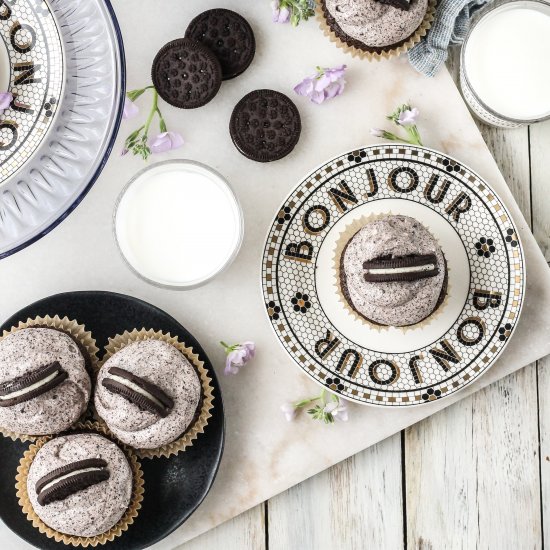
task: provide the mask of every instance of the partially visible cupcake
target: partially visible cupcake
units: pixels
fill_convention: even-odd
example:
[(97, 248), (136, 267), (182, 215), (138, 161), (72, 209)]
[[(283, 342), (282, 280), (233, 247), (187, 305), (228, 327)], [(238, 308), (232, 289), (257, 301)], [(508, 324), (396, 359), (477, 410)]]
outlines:
[(419, 41), (426, 33), (433, 19), (434, 0), (321, 0), (321, 11), (325, 22), (334, 39), (355, 54), (364, 54), (363, 57), (388, 57), (393, 53), (402, 53)]
[(445, 257), (436, 239), (424, 225), (414, 218), (400, 215), (388, 215), (367, 224), (354, 235), (346, 245), (340, 258), (340, 281), (342, 293), (352, 309), (369, 322), (380, 325), (397, 327), (415, 325), (430, 316), (443, 302), (446, 296), (448, 275)]
[(48, 527), (62, 534), (83, 537), (95, 537), (108, 531), (118, 523), (128, 509), (131, 500), (133, 484), (133, 473), (125, 453), (114, 443), (99, 434), (83, 433), (66, 435), (54, 438), (46, 443), (39, 449), (30, 466), (27, 478), (27, 493), (34, 512)]
[(67, 429), (75, 423), (86, 410), (91, 394), (91, 382), (88, 372), (91, 368), (91, 358), (86, 348), (70, 335), (58, 329), (43, 327), (32, 327), (13, 331), (0, 340), (0, 430), (12, 432), (16, 434), (37, 435), (55, 434)]
[(122, 442), (134, 448), (142, 450), (157, 450), (176, 441), (189, 431), (197, 421), (201, 413), (203, 401), (203, 391), (200, 374), (194, 364), (175, 346), (160, 339), (151, 338), (131, 342), (108, 358), (99, 371), (97, 379), (94, 402), (98, 414), (113, 434)]

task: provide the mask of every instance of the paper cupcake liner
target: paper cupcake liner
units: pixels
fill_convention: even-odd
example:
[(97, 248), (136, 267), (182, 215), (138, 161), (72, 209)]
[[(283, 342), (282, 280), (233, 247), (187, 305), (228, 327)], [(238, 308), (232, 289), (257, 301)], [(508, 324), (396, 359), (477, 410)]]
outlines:
[[(143, 499), (144, 489), (143, 473), (139, 462), (134, 452), (126, 446), (119, 444), (128, 459), (133, 475), (133, 485), (131, 499), (128, 509), (116, 525), (104, 533), (93, 537), (83, 537), (65, 534), (51, 528), (40, 519), (34, 510), (30, 501), (27, 490), (27, 478), (31, 464), (40, 448), (55, 436), (44, 436), (36, 440), (24, 454), (17, 469), (16, 486), (18, 502), (27, 518), (41, 533), (54, 540), (68, 545), (85, 547), (103, 545), (122, 535), (133, 523), (138, 514)], [(97, 423), (85, 422), (76, 425), (68, 431), (98, 433), (111, 439), (109, 434), (105, 427)]]
[[(92, 336), (91, 332), (86, 330), (85, 326), (77, 322), (66, 317), (61, 318), (57, 315), (53, 317), (47, 316), (41, 317), (29, 318), (25, 321), (20, 321), (17, 326), (13, 326), (10, 330), (4, 330), (0, 338), (1, 340), (11, 333), (24, 329), (36, 326), (53, 328), (66, 333), (82, 346), (89, 356), (91, 362), (89, 375), (91, 376), (96, 369), (99, 361), (97, 355), (99, 349), (96, 345), (96, 341)], [(36, 441), (40, 436), (34, 436), (26, 434), (19, 434), (3, 428), (0, 425), (0, 434), (13, 440), (28, 441)], [(86, 416), (87, 412), (82, 416)]]
[(383, 59), (390, 59), (398, 56), (406, 52), (419, 42), (426, 35), (434, 20), (437, 0), (428, 0), (428, 5), (426, 13), (421, 23), (414, 33), (404, 40), (395, 44), (384, 47), (369, 47), (350, 37), (347, 40), (337, 34), (331, 26), (330, 21), (332, 18), (327, 9), (325, 4), (325, 0), (321, 0), (316, 9), (316, 14), (322, 31), (336, 46), (353, 57), (357, 57), (361, 59), (374, 60), (379, 61)]
[[(411, 330), (415, 330), (429, 325), (434, 322), (443, 311), (448, 304), (451, 287), (449, 281), (449, 276), (447, 276), (447, 287), (444, 299), (440, 305), (425, 319), (413, 325), (397, 327), (382, 325), (377, 324), (368, 320), (356, 311), (350, 304), (344, 294), (342, 289), (340, 264), (342, 255), (346, 246), (353, 236), (366, 225), (374, 221), (394, 214), (390, 212), (377, 214), (365, 215), (355, 219), (347, 225), (337, 238), (333, 255), (333, 274), (335, 291), (341, 304), (348, 313), (363, 324), (379, 332), (386, 331), (390, 329), (400, 330), (404, 333)], [(447, 272), (451, 272), (447, 264)]]
[[(105, 354), (99, 367), (100, 369), (110, 357), (131, 343), (150, 339), (157, 339), (172, 345), (182, 353), (195, 368), (200, 378), (202, 390), (202, 399), (200, 413), (185, 433), (172, 442), (155, 449), (134, 449), (135, 453), (141, 458), (169, 457), (183, 451), (192, 445), (205, 428), (211, 416), (211, 411), (213, 407), (213, 390), (212, 381), (204, 365), (192, 348), (179, 341), (178, 337), (158, 331), (143, 329), (139, 330), (135, 329), (131, 332), (126, 331), (122, 334), (109, 339), (108, 344), (105, 349)], [(99, 422), (104, 423), (102, 419), (97, 416)], [(110, 434), (116, 440), (116, 435)]]

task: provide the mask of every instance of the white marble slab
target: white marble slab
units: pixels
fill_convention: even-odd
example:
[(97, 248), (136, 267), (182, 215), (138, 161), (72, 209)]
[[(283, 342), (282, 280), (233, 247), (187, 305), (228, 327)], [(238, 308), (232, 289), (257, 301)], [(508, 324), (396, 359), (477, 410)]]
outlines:
[[(444, 71), (431, 81), (417, 74), (402, 60), (374, 64), (349, 58), (329, 43), (312, 21), (297, 29), (271, 24), (269, 1), (244, 2), (225, 0), (223, 4), (244, 13), (252, 25), (257, 37), (257, 56), (248, 71), (238, 78), (223, 84), (218, 96), (206, 107), (190, 112), (162, 106), (170, 127), (182, 132), (187, 141), (183, 149), (161, 157), (188, 158), (209, 164), (230, 179), (244, 208), (246, 222), (244, 247), (233, 266), (214, 282), (198, 290), (180, 292), (152, 288), (129, 272), (117, 254), (110, 225), (114, 200), (125, 183), (143, 164), (139, 159), (113, 155), (97, 183), (77, 210), (52, 233), (17, 255), (0, 262), (0, 319), (29, 303), (50, 294), (69, 290), (104, 289), (131, 294), (158, 305), (179, 320), (199, 339), (219, 372), (226, 407), (227, 443), (220, 471), (212, 491), (190, 521), (155, 548), (169, 549), (201, 533), (500, 378), (550, 352), (550, 271), (449, 75)], [(305, 418), (289, 425), (278, 411), (281, 402), (317, 393), (317, 387), (294, 364), (278, 344), (266, 319), (259, 286), (261, 253), (267, 229), (281, 201), (311, 168), (347, 150), (374, 143), (368, 128), (384, 125), (384, 116), (399, 103), (409, 100), (422, 112), (420, 126), (425, 144), (453, 155), (475, 169), (498, 191), (516, 220), (524, 244), (528, 267), (526, 303), (519, 326), (503, 357), (480, 381), (454, 396), (409, 410), (390, 410), (352, 405), (350, 423), (328, 427)], [(303, 136), (293, 155), (270, 165), (253, 163), (240, 155), (231, 143), (227, 126), (232, 108), (242, 95), (255, 88), (269, 87), (291, 94), (292, 86), (317, 65), (348, 64), (348, 88), (343, 96), (320, 107), (295, 97), (303, 119)], [(115, 0), (126, 46), (130, 89), (148, 84), (151, 59), (164, 42), (183, 35), (187, 23), (198, 11), (221, 4), (215, 0), (164, 0), (157, 2)], [(237, 377), (223, 377), (223, 353), (217, 342), (221, 339), (229, 341), (256, 340), (259, 352), (256, 360)], [(0, 539), (6, 547), (24, 547), (4, 525), (0, 525)], [(118, 151), (136, 121), (124, 123), (117, 144)]]

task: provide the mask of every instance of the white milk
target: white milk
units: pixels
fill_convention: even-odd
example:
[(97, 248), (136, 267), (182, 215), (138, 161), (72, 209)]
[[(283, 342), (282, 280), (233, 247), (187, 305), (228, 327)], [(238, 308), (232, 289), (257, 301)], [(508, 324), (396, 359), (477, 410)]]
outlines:
[(191, 287), (201, 284), (222, 270), (232, 260), (240, 245), (243, 231), (241, 210), (233, 193), (221, 176), (202, 165), (188, 161), (169, 161), (154, 165), (138, 174), (121, 195), (115, 217), (115, 231), (118, 244), (123, 255), (134, 270), (147, 279), (159, 284), (178, 287)]
[(471, 87), (480, 100), (497, 113), (508, 118), (524, 120), (534, 120), (550, 114), (550, 6), (538, 2), (519, 1), (509, 3), (492, 11), (479, 22), (472, 31), (465, 46), (464, 57), (464, 67)]

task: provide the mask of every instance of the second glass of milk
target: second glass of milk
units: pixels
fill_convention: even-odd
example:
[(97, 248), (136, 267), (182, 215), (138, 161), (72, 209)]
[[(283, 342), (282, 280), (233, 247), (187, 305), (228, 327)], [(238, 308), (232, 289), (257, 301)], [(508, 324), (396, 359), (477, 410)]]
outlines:
[(115, 207), (114, 228), (116, 241), (123, 258), (133, 271), (148, 282), (161, 287), (176, 289), (190, 289), (204, 284), (229, 266), (238, 253), (243, 237), (243, 217), (239, 203), (229, 184), (220, 174), (203, 164), (186, 160), (174, 160), (157, 163), (141, 171), (130, 181), (122, 192)]
[(508, 0), (493, 2), (476, 17), (463, 45), (461, 56), (460, 79), (463, 96), (475, 115), (491, 125), (512, 128), (550, 118), (550, 4), (542, 0)]

